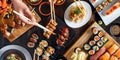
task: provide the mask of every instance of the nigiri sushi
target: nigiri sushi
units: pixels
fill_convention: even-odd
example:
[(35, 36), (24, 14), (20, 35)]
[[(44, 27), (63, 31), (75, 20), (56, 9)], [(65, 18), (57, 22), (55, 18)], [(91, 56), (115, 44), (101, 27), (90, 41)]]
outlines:
[(114, 55), (118, 58), (120, 58), (120, 47), (115, 53)]
[(99, 51), (94, 54), (95, 55), (90, 56), (90, 60), (97, 60), (106, 50), (105, 46), (104, 48), (103, 46)]
[(99, 60), (109, 60), (110, 59), (110, 55), (107, 51), (106, 53), (101, 56), (100, 56)]
[(110, 60), (117, 60), (119, 59), (115, 56), (113, 54), (110, 58)]
[(115, 44), (113, 45), (111, 45), (113, 46), (109, 48), (108, 51), (111, 55), (114, 53), (115, 53), (115, 50), (116, 52), (119, 47)]

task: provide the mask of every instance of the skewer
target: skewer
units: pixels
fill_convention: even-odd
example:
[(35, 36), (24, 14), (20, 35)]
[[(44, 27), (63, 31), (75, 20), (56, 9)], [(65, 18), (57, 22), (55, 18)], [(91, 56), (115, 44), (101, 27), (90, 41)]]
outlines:
[[(40, 24), (36, 22), (35, 23), (34, 25), (44, 30), (44, 31), (48, 31), (52, 33), (52, 34), (56, 34), (45, 27)], [(14, 10), (13, 9), (13, 13), (14, 13), (24, 18), (29, 21), (32, 21), (30, 19), (21, 14)]]
[(34, 50), (33, 60), (35, 60), (35, 58), (36, 54), (35, 56), (36, 50)]
[(37, 57), (37, 60), (39, 60), (39, 54)]
[(50, 4), (51, 10), (51, 19), (56, 20), (55, 11), (54, 4), (52, 0), (50, 0)]

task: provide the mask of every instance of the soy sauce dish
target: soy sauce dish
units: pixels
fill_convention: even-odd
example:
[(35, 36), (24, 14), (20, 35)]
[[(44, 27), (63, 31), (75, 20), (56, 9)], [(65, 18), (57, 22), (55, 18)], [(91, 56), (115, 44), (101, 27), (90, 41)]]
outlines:
[(116, 24), (111, 25), (110, 29), (110, 33), (115, 36), (118, 37), (120, 36), (120, 24), (116, 23)]

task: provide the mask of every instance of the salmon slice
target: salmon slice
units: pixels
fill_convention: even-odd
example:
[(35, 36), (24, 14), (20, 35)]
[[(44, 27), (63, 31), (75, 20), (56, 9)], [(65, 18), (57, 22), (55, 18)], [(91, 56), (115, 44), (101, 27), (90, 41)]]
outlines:
[(120, 2), (116, 2), (118, 3), (115, 3), (112, 7), (107, 10), (106, 9), (105, 15), (110, 15), (111, 14), (120, 7)]

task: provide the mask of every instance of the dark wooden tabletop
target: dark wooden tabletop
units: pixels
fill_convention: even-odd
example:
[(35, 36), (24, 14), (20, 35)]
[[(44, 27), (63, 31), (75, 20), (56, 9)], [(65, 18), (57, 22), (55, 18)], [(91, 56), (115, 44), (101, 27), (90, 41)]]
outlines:
[[(101, 19), (97, 13), (96, 14), (95, 10), (89, 2), (88, 0), (84, 0), (86, 1), (91, 5), (92, 9), (92, 16), (88, 23), (82, 27), (74, 29), (75, 30), (77, 34), (76, 35), (70, 44), (70, 46), (66, 47), (66, 50), (60, 53), (62, 54), (70, 48), (75, 41), (76, 43), (76, 41), (85, 31), (94, 21), (98, 22), (100, 19), (101, 21)], [(12, 43), (10, 43), (7, 39), (3, 38), (2, 39), (2, 35), (0, 35), (1, 38), (0, 43), (0, 48), (4, 47), (4, 46), (12, 44), (19, 45), (25, 47), (26, 47), (26, 42), (28, 42), (28, 40), (24, 40), (29, 37), (31, 31), (32, 32), (36, 30), (36, 27), (34, 27), (32, 28), (27, 32), (21, 36)], [(64, 23), (64, 13), (66, 9), (73, 1), (74, 0), (66, 0), (64, 4), (59, 6), (55, 5), (57, 6), (55, 6), (56, 16), (62, 20)], [(116, 41), (120, 43), (120, 37), (115, 37), (110, 34), (109, 29), (110, 31), (110, 26), (115, 23), (119, 23), (120, 25), (120, 17), (118, 18), (113, 22), (107, 26), (103, 24), (103, 25), (100, 26), (105, 29), (113, 38), (115, 38)], [(42, 20), (40, 23), (43, 24), (45, 21), (46, 23), (46, 19), (48, 18), (48, 16), (46, 17), (41, 15), (38, 10), (38, 6), (32, 6), (34, 8), (35, 7), (35, 11), (38, 13)], [(29, 51), (31, 50), (27, 48)], [(43, 0), (46, 1), (48, 0)]]

